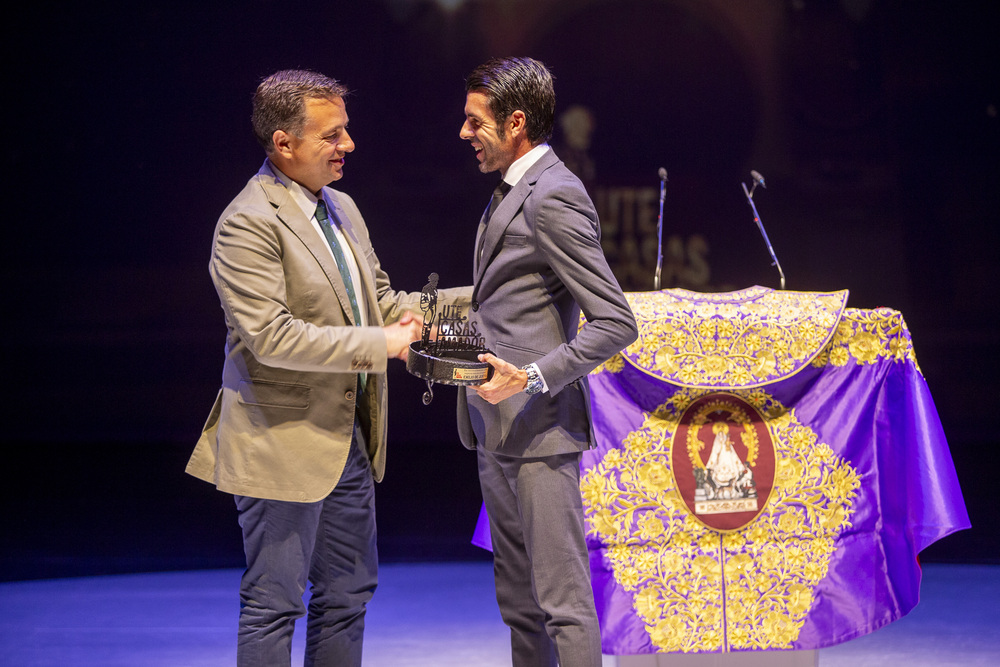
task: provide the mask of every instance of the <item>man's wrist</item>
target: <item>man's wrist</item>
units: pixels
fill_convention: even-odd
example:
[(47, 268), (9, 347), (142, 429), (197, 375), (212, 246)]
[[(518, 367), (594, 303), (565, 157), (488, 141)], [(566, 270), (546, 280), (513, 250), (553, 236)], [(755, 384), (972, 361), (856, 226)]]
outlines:
[(544, 389), (544, 382), (540, 373), (536, 365), (533, 363), (525, 366), (521, 369), (527, 374), (527, 380), (524, 392), (530, 395), (536, 394), (540, 392)]

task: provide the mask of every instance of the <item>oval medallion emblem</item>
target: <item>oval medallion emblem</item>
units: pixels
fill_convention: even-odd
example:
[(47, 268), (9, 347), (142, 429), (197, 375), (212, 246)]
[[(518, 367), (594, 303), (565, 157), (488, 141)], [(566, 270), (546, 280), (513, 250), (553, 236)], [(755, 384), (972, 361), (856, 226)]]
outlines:
[(762, 414), (743, 398), (730, 393), (718, 392), (702, 396), (686, 408), (671, 443), (671, 466), (676, 488), (686, 506), (699, 522), (715, 530), (724, 531), (738, 530), (753, 521), (766, 505), (773, 486), (775, 466), (775, 447)]

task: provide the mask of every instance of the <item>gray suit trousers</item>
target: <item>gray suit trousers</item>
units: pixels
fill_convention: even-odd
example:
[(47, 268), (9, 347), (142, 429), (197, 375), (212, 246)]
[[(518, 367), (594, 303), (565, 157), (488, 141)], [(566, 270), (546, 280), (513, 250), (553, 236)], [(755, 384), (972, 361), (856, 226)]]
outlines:
[(599, 625), (595, 611), (583, 522), (582, 500), (579, 488), (580, 452), (535, 458), (510, 457), (478, 447), (478, 466), (484, 501), (490, 520), (497, 599), (504, 621), (511, 629), (512, 664), (516, 667), (600, 667), (602, 662)]

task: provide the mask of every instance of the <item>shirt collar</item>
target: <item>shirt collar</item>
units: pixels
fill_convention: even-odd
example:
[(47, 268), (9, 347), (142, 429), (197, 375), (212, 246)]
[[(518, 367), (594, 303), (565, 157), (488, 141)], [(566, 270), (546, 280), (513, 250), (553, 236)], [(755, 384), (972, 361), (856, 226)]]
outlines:
[(284, 185), (290, 196), (295, 203), (300, 208), (307, 218), (314, 218), (319, 199), (308, 190), (290, 178), (282, 172), (268, 159), (270, 169), (281, 184)]
[(532, 148), (532, 149), (512, 163), (504, 175), (502, 180), (512, 186), (516, 185), (524, 175), (549, 149), (549, 145), (544, 142)]

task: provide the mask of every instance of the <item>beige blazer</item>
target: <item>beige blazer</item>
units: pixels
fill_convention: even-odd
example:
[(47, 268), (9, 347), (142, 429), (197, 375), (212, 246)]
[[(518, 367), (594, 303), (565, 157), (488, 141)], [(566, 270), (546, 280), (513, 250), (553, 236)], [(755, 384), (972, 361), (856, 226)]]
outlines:
[(280, 173), (267, 162), (225, 210), (216, 227), (209, 270), (220, 299), (228, 329), (222, 386), (186, 469), (188, 473), (215, 484), (219, 490), (233, 494), (287, 501), (312, 502), (322, 499), (338, 484), (352, 440), (358, 371), (367, 373), (366, 389), (358, 400), (358, 415), (377, 482), (382, 479), (385, 465), (386, 421), (386, 340), (380, 326), (398, 320), (406, 309), (419, 313), (419, 293), (394, 292), (372, 247), (365, 223), (352, 198), (341, 192), (324, 188), (359, 266), (363, 287), (359, 300), (370, 326), (356, 328), (342, 278), (326, 244), (283, 186)]

